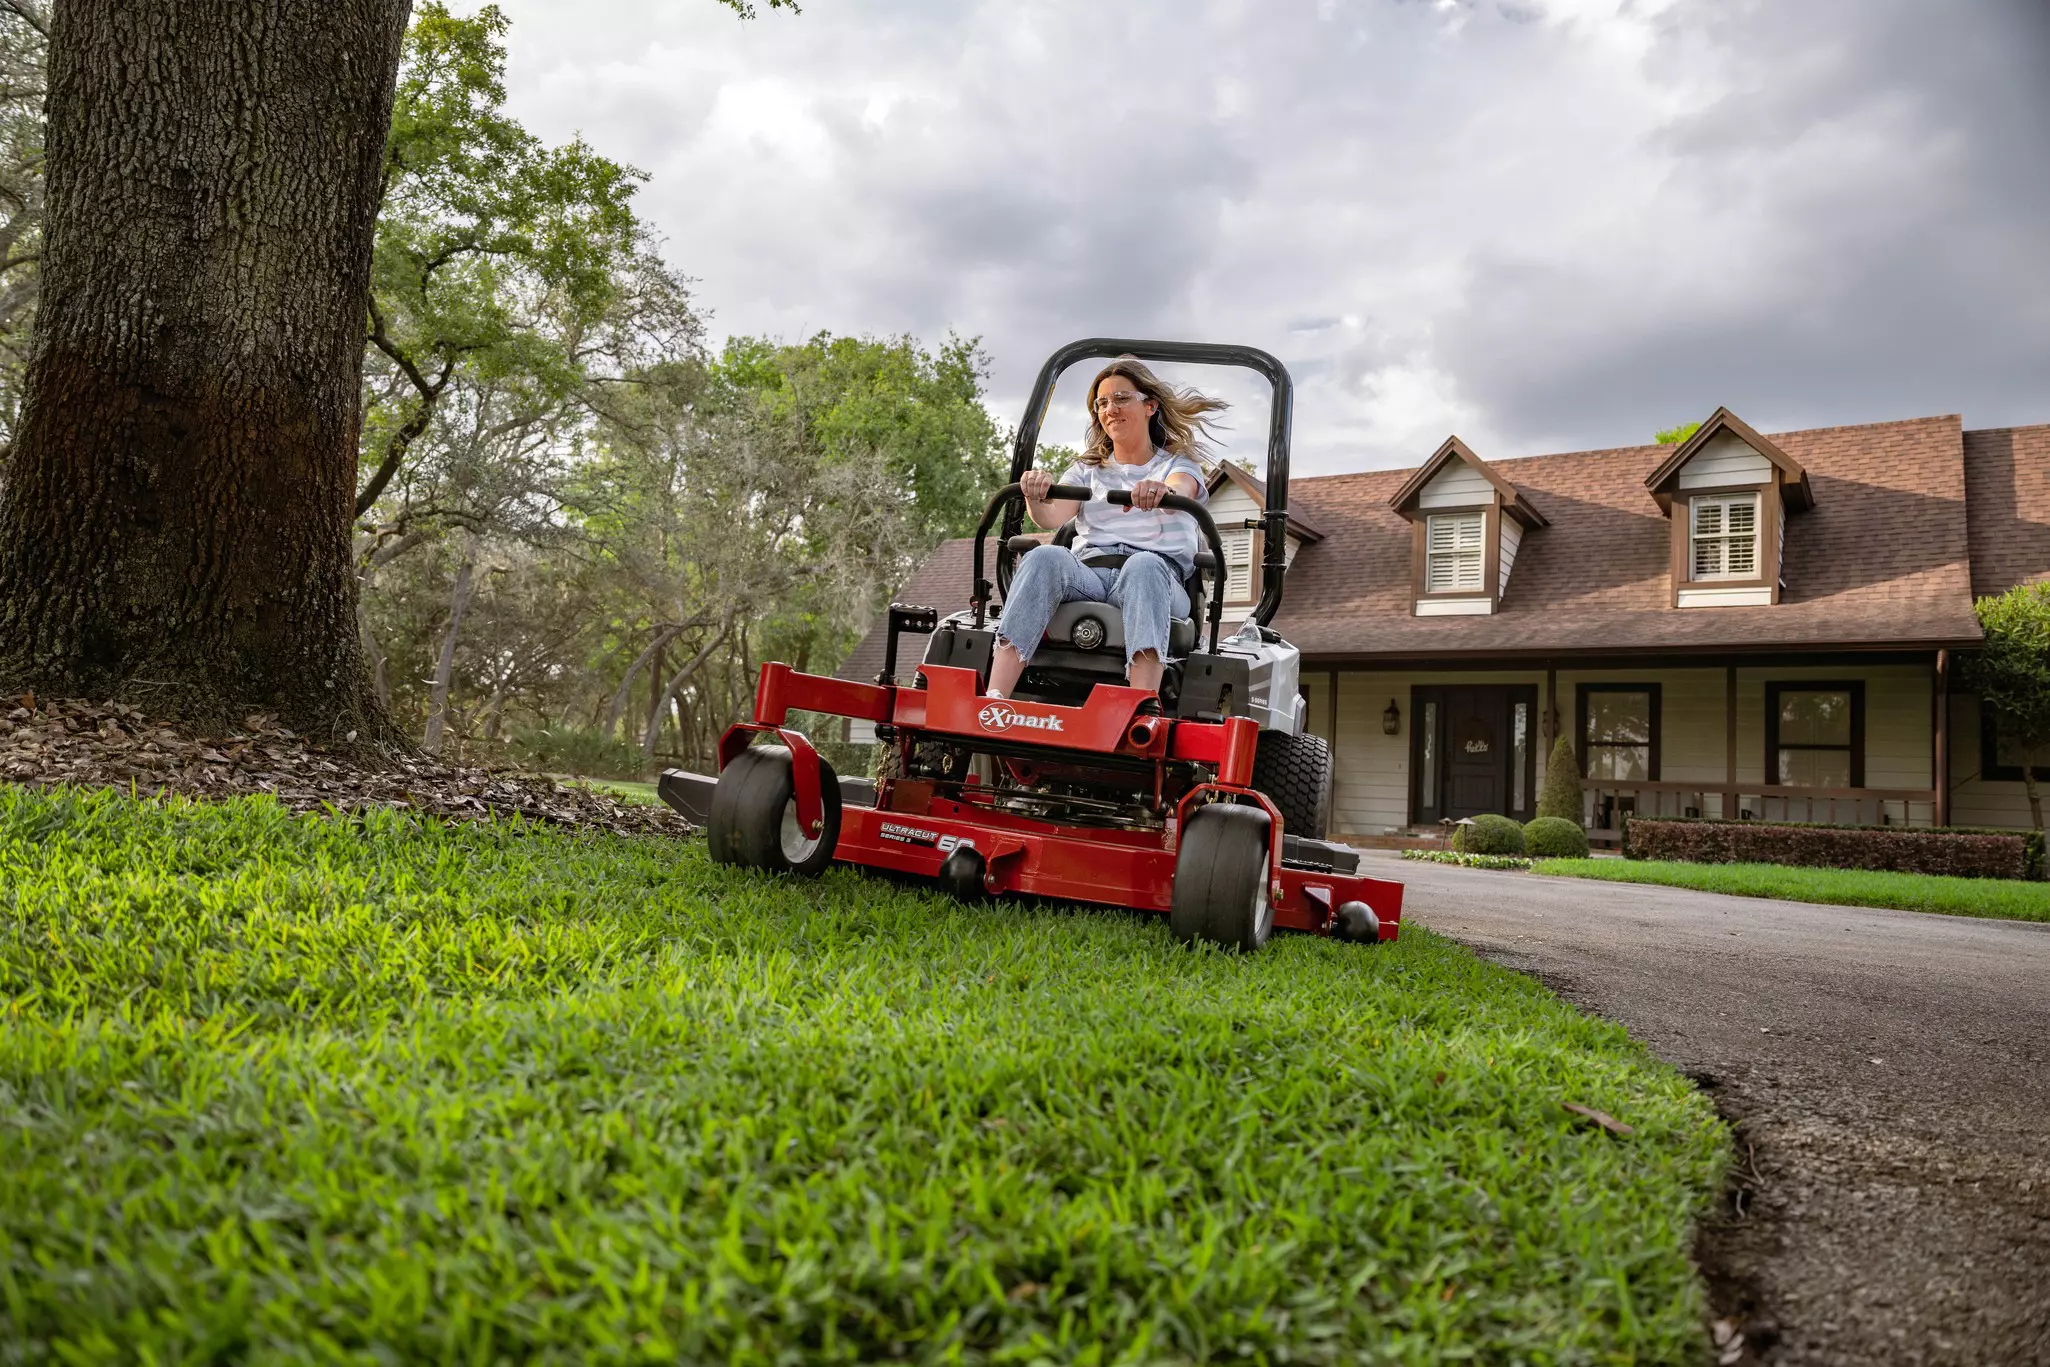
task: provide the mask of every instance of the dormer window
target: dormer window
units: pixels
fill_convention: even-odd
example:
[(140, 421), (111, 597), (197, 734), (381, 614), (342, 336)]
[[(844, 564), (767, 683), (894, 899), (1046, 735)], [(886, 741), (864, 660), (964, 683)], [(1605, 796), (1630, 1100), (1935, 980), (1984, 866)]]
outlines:
[(1787, 516), (1811, 509), (1815, 499), (1806, 473), (1784, 450), (1720, 407), (1645, 480), (1647, 489), (1670, 520), (1672, 606), (1680, 609), (1771, 606), (1779, 601)]
[(1431, 514), (1427, 519), (1425, 593), (1479, 593), (1485, 586), (1484, 532), (1487, 519), (1485, 513), (1476, 511), (1456, 514)]
[(1485, 463), (1455, 435), (1392, 495), (1389, 505), (1413, 527), (1413, 611), (1416, 616), (1491, 615), (1499, 609), (1525, 533), (1547, 523), (1513, 485)]
[(1698, 581), (1732, 579), (1751, 580), (1759, 577), (1760, 554), (1759, 537), (1759, 501), (1757, 493), (1720, 496), (1696, 496), (1690, 500), (1692, 524), (1691, 580)]

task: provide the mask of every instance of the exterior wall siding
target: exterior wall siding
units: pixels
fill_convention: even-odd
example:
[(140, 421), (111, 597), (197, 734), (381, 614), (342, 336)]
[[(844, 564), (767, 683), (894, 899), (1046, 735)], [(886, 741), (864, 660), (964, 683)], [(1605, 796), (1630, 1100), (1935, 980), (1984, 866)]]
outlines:
[(1769, 481), (1773, 468), (1770, 461), (1733, 432), (1724, 431), (1713, 438), (1699, 450), (1679, 473), (1678, 484), (1680, 488), (1709, 488)]
[[(1420, 684), (1524, 684), (1537, 688), (1541, 737), (1533, 749), (1537, 787), (1542, 788), (1551, 743), (1542, 740), (1544, 711), (1556, 706), (1559, 730), (1571, 735), (1577, 723), (1577, 686), (1582, 683), (1657, 683), (1661, 694), (1661, 780), (1719, 789), (1727, 780), (1726, 670), (1712, 668), (1558, 670), (1556, 699), (1545, 698), (1545, 671), (1340, 671), (1337, 676), (1337, 729), (1332, 736), (1331, 672), (1306, 668), (1311, 729), (1333, 743), (1335, 774), (1333, 829), (1346, 835), (1377, 836), (1409, 828), (1410, 733), (1415, 720), (1411, 689)], [(1928, 665), (1842, 666), (1740, 667), (1737, 677), (1737, 783), (1764, 784), (1767, 682), (1858, 680), (1866, 686), (1866, 787), (1922, 790), (1933, 787), (1932, 677)], [(1400, 736), (1384, 735), (1381, 716), (1392, 697), (1402, 715)], [(1717, 792), (1703, 791), (1703, 815), (1722, 816)], [(1930, 807), (1925, 802), (1915, 808), (1914, 820), (1926, 825)], [(1965, 739), (1954, 727), (1953, 754), (1960, 754)], [(1982, 824), (2025, 824), (2024, 819), (1986, 820)], [(1970, 754), (1976, 770), (1976, 729)], [(2019, 790), (2020, 784), (1981, 786)]]
[(1418, 496), (1418, 506), (1423, 508), (1464, 507), (1493, 503), (1496, 498), (1495, 488), (1483, 475), (1463, 460), (1450, 461), (1425, 487)]
[[(2031, 828), (2033, 821), (2024, 784), (2018, 780), (1995, 781), (1982, 777), (1981, 731), (1982, 719), (1979, 701), (1975, 696), (1954, 693), (1950, 701), (1950, 730), (1953, 825)], [(2050, 783), (2038, 781), (2046, 805), (2050, 805)]]

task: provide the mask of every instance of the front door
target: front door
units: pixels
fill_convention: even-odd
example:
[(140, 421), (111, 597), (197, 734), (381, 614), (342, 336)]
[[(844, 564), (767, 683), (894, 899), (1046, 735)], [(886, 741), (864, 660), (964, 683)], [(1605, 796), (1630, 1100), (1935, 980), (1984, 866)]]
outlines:
[(1535, 689), (1529, 686), (1497, 685), (1417, 686), (1412, 693), (1412, 821), (1420, 825), (1493, 813), (1527, 819), (1534, 787), (1533, 760)]

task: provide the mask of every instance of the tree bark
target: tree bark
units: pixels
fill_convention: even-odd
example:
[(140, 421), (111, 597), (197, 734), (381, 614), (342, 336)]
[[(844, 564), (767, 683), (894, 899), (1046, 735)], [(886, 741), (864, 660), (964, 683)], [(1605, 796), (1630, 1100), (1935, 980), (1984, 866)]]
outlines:
[(453, 672), (453, 662), (462, 620), (471, 596), (475, 569), (474, 556), (466, 554), (457, 572), (452, 595), (451, 618), (443, 640), (432, 682), (429, 710), (421, 747), (429, 754), (439, 755), (445, 732), (447, 704)]
[(119, 695), (148, 683), (152, 708), (211, 719), (262, 706), (311, 736), (390, 735), (365, 673), (350, 545), (359, 429), (360, 366), (379, 178), (409, 0), (89, 0), (57, 5), (51, 31), (46, 242), (22, 422), (0, 490), (0, 682), (58, 694)]

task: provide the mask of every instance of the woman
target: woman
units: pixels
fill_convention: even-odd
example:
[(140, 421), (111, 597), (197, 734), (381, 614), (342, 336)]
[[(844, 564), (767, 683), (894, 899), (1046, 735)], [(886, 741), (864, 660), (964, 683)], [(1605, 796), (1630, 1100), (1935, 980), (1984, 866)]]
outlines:
[[(1090, 425), (1082, 458), (1056, 481), (1044, 471), (1028, 471), (1019, 482), (1035, 524), (1052, 529), (1080, 517), (1073, 548), (1043, 545), (1027, 553), (1018, 564), (1002, 612), (987, 695), (1008, 698), (1061, 602), (1084, 600), (1113, 604), (1122, 613), (1129, 684), (1152, 692), (1160, 688), (1170, 621), (1191, 609), (1184, 582), (1193, 570), (1200, 532), (1193, 516), (1158, 507), (1168, 493), (1205, 501), (1208, 491), (1196, 457), (1199, 432), (1208, 432), (1208, 414), (1225, 409), (1226, 403), (1167, 385), (1136, 359), (1122, 356), (1099, 373), (1089, 389)], [(1096, 495), (1090, 502), (1047, 499), (1047, 491), (1055, 483), (1090, 486)], [(1111, 506), (1103, 494), (1118, 489), (1131, 491), (1130, 507)]]

